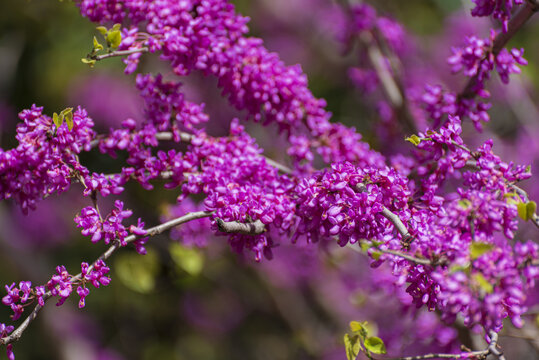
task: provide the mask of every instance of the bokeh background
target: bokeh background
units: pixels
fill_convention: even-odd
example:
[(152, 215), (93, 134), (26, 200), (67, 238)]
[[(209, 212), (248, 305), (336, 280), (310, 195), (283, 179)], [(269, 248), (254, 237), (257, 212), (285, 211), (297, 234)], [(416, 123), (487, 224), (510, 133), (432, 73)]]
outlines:
[[(351, 320), (369, 321), (383, 339), (392, 355), (419, 354), (434, 350), (447, 351), (456, 349), (449, 341), (461, 335), (456, 328), (442, 326), (434, 313), (418, 312), (406, 319), (399, 314), (408, 307), (403, 289), (394, 289), (383, 275), (375, 277), (362, 255), (334, 246), (282, 245), (275, 250), (275, 260), (259, 263), (231, 252), (225, 238), (209, 237), (205, 248), (183, 244), (180, 235), (164, 235), (151, 239), (146, 257), (125, 248), (111, 259), (112, 284), (91, 292), (85, 309), (78, 310), (76, 298), (57, 308), (50, 303), (15, 346), (17, 359), (251, 359), (255, 360), (304, 359), (345, 359), (342, 337)], [(92, 69), (79, 61), (90, 51), (96, 26), (82, 17), (72, 2), (52, 0), (0, 0), (0, 146), (5, 149), (13, 147), (18, 112), (36, 103), (49, 115), (70, 106), (85, 106), (99, 130), (106, 131), (126, 118), (143, 119), (142, 102), (134, 86), (134, 75), (125, 76), (120, 59), (105, 60)], [(346, 52), (337, 37), (339, 19), (330, 0), (233, 0), (240, 12), (251, 17), (251, 34), (263, 38), (269, 50), (276, 51), (287, 64), (300, 63), (309, 77), (310, 87), (316, 96), (326, 99), (334, 120), (356, 127), (370, 144), (387, 155), (403, 149), (402, 134), (391, 134), (392, 116), (386, 114), (378, 93), (370, 93), (354, 85), (348, 74), (362, 56), (355, 50)], [(103, 244), (93, 245), (79, 234), (72, 219), (89, 201), (75, 184), (69, 192), (40, 203), (37, 210), (25, 217), (12, 202), (0, 202), (0, 285), (29, 279), (34, 284), (44, 284), (59, 264), (76, 274), (82, 261), (92, 261), (105, 249)], [(372, 2), (379, 11), (402, 23), (408, 34), (403, 44), (402, 60), (408, 88), (419, 93), (427, 78), (458, 91), (466, 79), (452, 74), (445, 60), (451, 53), (451, 46), (461, 45), (464, 36), (476, 33), (486, 37), (492, 22), (469, 17), (470, 1), (424, 0), (389, 0)], [(485, 133), (479, 134), (468, 125), (467, 140), (472, 145), (494, 136), (496, 152), (506, 160), (534, 163), (539, 155), (537, 93), (539, 78), (539, 22), (532, 21), (510, 42), (513, 47), (524, 47), (529, 66), (506, 87), (496, 78), (490, 82), (494, 105)], [(204, 102), (211, 117), (209, 132), (213, 135), (225, 135), (231, 118), (239, 115), (220, 96), (215, 81), (195, 73), (184, 81), (187, 94), (192, 101)], [(157, 186), (150, 194), (133, 183), (121, 197), (146, 224), (155, 224), (172, 212), (178, 192)], [(282, 145), (275, 132), (249, 123), (248, 130), (271, 157), (286, 162)], [(537, 359), (537, 353), (523, 340), (504, 335), (501, 342), (511, 359)], [(82, 158), (89, 168), (107, 173), (118, 169), (121, 160), (105, 159), (96, 152)], [(173, 75), (156, 57), (144, 56), (139, 71)], [(535, 199), (539, 198), (539, 191), (531, 179), (525, 186)], [(11, 311), (3, 305), (0, 309), (0, 321), (7, 322)], [(523, 238), (537, 235), (525, 229), (518, 235)], [(472, 341), (481, 342), (477, 335), (471, 335)], [(533, 325), (533, 307), (528, 322)], [(113, 204), (104, 202), (105, 210)]]

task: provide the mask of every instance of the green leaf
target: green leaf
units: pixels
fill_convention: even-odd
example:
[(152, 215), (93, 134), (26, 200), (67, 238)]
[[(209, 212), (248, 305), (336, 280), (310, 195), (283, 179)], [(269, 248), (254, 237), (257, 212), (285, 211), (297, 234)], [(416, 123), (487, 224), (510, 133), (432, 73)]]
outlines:
[(531, 201), (526, 204), (526, 214), (528, 219), (532, 219), (534, 214), (535, 214), (537, 207), (537, 205), (535, 201)]
[(517, 208), (518, 214), (523, 220), (527, 221), (527, 208), (526, 203), (519, 203), (518, 205), (517, 203)]
[(106, 35), (108, 31), (106, 27), (102, 26), (99, 26), (95, 28), (104, 36)]
[(121, 43), (122, 38), (121, 33), (119, 30), (115, 30), (109, 32), (106, 37), (107, 43), (114, 49), (118, 47)]
[(358, 332), (362, 330), (363, 328), (362, 324), (360, 322), (356, 321), (351, 321), (349, 325), (352, 332)]
[(143, 256), (135, 253), (123, 253), (118, 256), (115, 261), (114, 268), (120, 280), (125, 286), (134, 291), (145, 294), (149, 293), (155, 288), (155, 279), (159, 269), (159, 260), (157, 254), (149, 248), (147, 254)]
[(73, 114), (72, 112), (73, 108), (69, 107), (71, 108), (67, 108), (62, 111), (61, 114), (65, 119), (66, 123), (68, 127), (69, 131), (71, 131), (73, 127)]
[(96, 51), (103, 50), (104, 48), (99, 42), (95, 36), (94, 35), (93, 41), (93, 45), (94, 51)]
[(115, 31), (119, 31), (121, 28), (121, 24), (119, 23), (117, 23), (113, 25), (112, 30)]
[(352, 321), (349, 326), (352, 331), (359, 335), (362, 340), (363, 340), (368, 337), (368, 336), (371, 331), (371, 333), (376, 329), (374, 329), (369, 325), (368, 321), (360, 322), (356, 321)]
[(487, 293), (492, 293), (493, 291), (493, 285), (490, 283), (488, 281), (481, 273), (476, 273), (472, 275), (473, 280), (479, 285), (481, 289), (485, 291)]
[(494, 245), (482, 242), (472, 242), (469, 248), (471, 259), (475, 260), (484, 254), (490, 251), (494, 248)]
[(420, 144), (421, 140), (418, 136), (414, 134), (409, 137), (406, 137), (405, 140), (410, 142), (416, 146), (418, 146)]
[(88, 64), (92, 69), (96, 62), (96, 60), (84, 58), (82, 58), (81, 61), (86, 64)]
[(173, 260), (179, 268), (183, 270), (192, 276), (196, 276), (201, 273), (204, 266), (204, 258), (202, 253), (198, 249), (194, 248), (190, 248), (183, 246), (180, 243), (172, 242), (169, 248), (170, 254)]
[(380, 251), (374, 251), (370, 254), (371, 256), (374, 260), (379, 260), (382, 254)]
[(367, 251), (371, 246), (372, 248), (372, 244), (370, 243), (368, 243), (364, 241), (363, 240), (360, 244), (360, 246), (363, 252), (367, 252)]
[(58, 128), (61, 126), (61, 125), (63, 121), (63, 118), (60, 118), (56, 112), (54, 112), (53, 115), (53, 122), (57, 129)]
[(527, 221), (533, 218), (534, 213), (535, 214), (537, 207), (537, 205), (535, 201), (531, 201), (527, 203), (521, 203), (517, 204), (517, 208), (518, 214), (523, 220)]
[(378, 337), (373, 336), (366, 339), (364, 343), (365, 348), (371, 352), (377, 354), (385, 354), (386, 352), (386, 348), (384, 343), (382, 339)]
[(361, 345), (359, 339), (360, 338), (356, 335), (350, 338), (349, 334), (345, 334), (344, 337), (344, 342), (347, 359), (348, 360), (355, 360), (357, 357), (361, 349)]
[(469, 263), (465, 265), (452, 265), (449, 269), (449, 271), (450, 273), (463, 272), (467, 274), (469, 274), (470, 270), (470, 265)]
[(465, 209), (469, 209), (471, 207), (472, 203), (467, 199), (462, 199), (458, 201), (458, 204), (461, 208)]

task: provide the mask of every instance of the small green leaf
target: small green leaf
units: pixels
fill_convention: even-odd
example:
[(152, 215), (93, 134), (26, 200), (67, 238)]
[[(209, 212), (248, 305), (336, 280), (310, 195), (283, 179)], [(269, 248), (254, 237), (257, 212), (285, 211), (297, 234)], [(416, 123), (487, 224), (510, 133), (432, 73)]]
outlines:
[(526, 213), (528, 220), (532, 219), (534, 214), (535, 214), (537, 207), (537, 205), (535, 201), (531, 201), (526, 204)]
[(470, 271), (470, 265), (469, 263), (465, 265), (452, 265), (449, 269), (449, 271), (450, 273), (463, 272), (468, 274)]
[(92, 69), (96, 62), (96, 60), (84, 58), (82, 58), (81, 61), (86, 64), (88, 64)]
[(104, 49), (102, 45), (99, 42), (95, 36), (94, 35), (93, 41), (93, 45), (94, 51), (104, 50), (102, 49)]
[(377, 354), (385, 354), (386, 352), (386, 348), (384, 343), (382, 339), (378, 337), (373, 336), (366, 339), (364, 343), (365, 348), (371, 352)]
[(405, 140), (410, 142), (416, 146), (418, 146), (420, 144), (421, 140), (418, 136), (414, 134), (409, 137), (406, 137)]
[(367, 321), (361, 322), (355, 321), (351, 321), (349, 326), (350, 326), (351, 331), (352, 331), (359, 335), (361, 339), (366, 339), (364, 338), (368, 337), (369, 333), (373, 331), (372, 327), (369, 325)]
[(374, 260), (379, 260), (382, 254), (380, 251), (374, 251), (370, 254), (371, 256)]
[(360, 246), (363, 252), (367, 252), (367, 250), (373, 245), (370, 243), (368, 243), (364, 241), (363, 240), (360, 244)]
[(61, 126), (61, 125), (63, 121), (61, 120), (64, 120), (60, 118), (56, 112), (54, 112), (53, 115), (53, 122), (57, 129), (58, 128)]
[(526, 221), (528, 220), (527, 215), (527, 208), (526, 203), (519, 203), (518, 205), (517, 203), (517, 208), (518, 214), (522, 219)]
[(517, 204), (517, 208), (518, 214), (523, 220), (527, 221), (533, 218), (533, 216), (536, 212), (537, 206), (536, 202), (532, 201), (531, 201), (527, 203), (521, 203)]
[(113, 49), (118, 48), (121, 43), (122, 38), (121, 33), (119, 30), (113, 30), (108, 33), (106, 37), (107, 42)]
[(492, 250), (495, 247), (491, 244), (490, 244), (482, 242), (472, 242), (469, 247), (470, 255), (472, 260), (474, 260), (478, 258), (484, 254)]
[(145, 294), (151, 292), (155, 286), (155, 279), (159, 269), (159, 260), (157, 254), (149, 248), (147, 254), (143, 256), (135, 253), (123, 253), (118, 256), (115, 261), (114, 267), (120, 280), (125, 286), (134, 291)]
[(468, 199), (462, 199), (458, 201), (458, 205), (462, 208), (466, 210), (470, 208), (472, 204)]
[(69, 131), (71, 131), (73, 127), (73, 115), (72, 110), (74, 109), (70, 107), (63, 110), (61, 113), (65, 119), (66, 123), (68, 127)]
[(106, 35), (108, 31), (106, 27), (102, 26), (99, 26), (95, 28), (104, 36)]
[(113, 31), (117, 31), (121, 29), (121, 24), (119, 23), (117, 23), (113, 25), (112, 29)]
[(516, 198), (511, 197), (507, 197), (506, 200), (507, 203), (511, 205), (516, 205), (518, 208), (518, 204), (520, 203), (520, 201), (515, 199)]
[(351, 321), (349, 325), (352, 332), (358, 332), (362, 330), (363, 328), (360, 322), (356, 321)]
[(360, 338), (356, 335), (350, 338), (349, 334), (345, 334), (344, 337), (344, 342), (347, 359), (348, 360), (355, 360), (357, 357), (361, 349), (361, 345), (359, 339)]
[(493, 291), (493, 285), (490, 283), (488, 281), (481, 273), (476, 273), (472, 275), (473, 280), (479, 285), (481, 289), (485, 291), (487, 293), (492, 293)]
[(190, 248), (183, 246), (180, 243), (172, 242), (169, 248), (170, 254), (173, 260), (179, 268), (183, 270), (192, 276), (196, 276), (201, 273), (204, 266), (204, 258), (202, 253), (198, 249), (194, 248)]
[(527, 173), (530, 173), (531, 171), (531, 165), (529, 165), (525, 168), (525, 172)]

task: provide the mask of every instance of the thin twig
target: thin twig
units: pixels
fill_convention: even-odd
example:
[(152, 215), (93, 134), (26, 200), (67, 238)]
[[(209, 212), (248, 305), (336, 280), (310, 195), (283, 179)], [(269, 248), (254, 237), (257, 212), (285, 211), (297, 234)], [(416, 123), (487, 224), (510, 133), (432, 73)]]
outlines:
[(498, 349), (498, 334), (491, 330), (489, 333), (490, 342), (485, 350), (464, 352), (457, 354), (445, 354), (441, 353), (437, 354), (434, 353), (416, 356), (400, 357), (396, 358), (386, 359), (387, 360), (412, 360), (435, 359), (462, 359), (477, 358), (486, 359), (488, 355), (492, 355), (496, 356), (500, 360), (505, 360), (505, 356), (504, 356), (502, 351)]
[[(414, 263), (424, 265), (435, 265), (435, 262), (432, 260), (422, 258), (418, 258), (408, 254), (394, 250), (376, 248), (376, 252), (377, 251), (381, 253), (393, 255), (407, 260)], [(361, 249), (354, 244), (348, 243), (346, 246), (356, 252), (360, 253), (365, 256), (365, 253)]]
[(397, 215), (395, 214), (385, 207), (383, 207), (381, 214), (393, 224), (397, 231), (402, 237), (402, 241), (406, 243), (412, 236), (409, 232), (407, 228)]
[[(535, 1), (527, 1), (525, 5), (520, 7), (517, 13), (513, 16), (509, 22), (507, 32), (502, 32), (498, 34), (494, 40), (492, 48), (492, 54), (496, 57), (507, 43), (515, 34), (539, 9), (539, 7)], [(464, 99), (472, 98), (476, 96), (474, 89), (477, 86), (479, 74), (477, 74), (469, 80), (463, 91), (459, 94), (459, 98)]]
[[(396, 214), (392, 212), (384, 206), (382, 210), (381, 214), (392, 223), (399, 234), (401, 235), (403, 243), (408, 243), (412, 236), (405, 225), (401, 220)], [(360, 183), (355, 186), (356, 191), (361, 192), (367, 192), (366, 184)]]
[(98, 61), (113, 57), (119, 57), (133, 54), (138, 53), (143, 53), (148, 52), (149, 49), (147, 47), (143, 47), (141, 48), (126, 50), (114, 51), (106, 54), (100, 55), (88, 56), (91, 58), (90, 59)]
[(415, 257), (401, 252), (389, 249), (381, 249), (377, 248), (377, 250), (383, 253), (397, 256), (412, 262), (423, 265), (434, 265), (436, 261), (427, 259), (419, 258)]
[[(190, 213), (146, 230), (146, 235), (143, 236), (133, 235), (128, 236), (124, 239), (126, 243), (131, 243), (139, 238), (149, 236), (154, 236), (159, 234), (174, 227), (193, 220), (211, 216), (214, 212), (202, 211)], [(37, 304), (27, 318), (9, 335), (0, 339), (0, 345), (6, 345), (18, 341), (30, 324), (37, 316), (43, 307), (42, 305)], [(113, 244), (96, 260), (90, 265), (87, 271), (91, 272), (95, 265), (99, 260), (107, 260), (120, 246), (119, 240), (115, 240)], [(74, 283), (82, 279), (82, 274), (80, 273), (70, 279), (71, 283)], [(43, 297), (44, 302), (48, 300), (52, 297), (51, 292), (47, 292)]]
[[(402, 116), (404, 125), (407, 131), (414, 133), (418, 131), (417, 126), (409, 109), (408, 101), (405, 92), (404, 87), (400, 78), (394, 55), (386, 45), (385, 49), (388, 54), (384, 54), (382, 47), (380, 45), (382, 38), (376, 31), (364, 31), (357, 38), (366, 48), (366, 52), (370, 62), (380, 82), (382, 89), (394, 110), (398, 112)], [(353, 5), (352, 1), (348, 0), (340, 0), (341, 5), (346, 11), (346, 12), (351, 21), (352, 17), (351, 9)]]

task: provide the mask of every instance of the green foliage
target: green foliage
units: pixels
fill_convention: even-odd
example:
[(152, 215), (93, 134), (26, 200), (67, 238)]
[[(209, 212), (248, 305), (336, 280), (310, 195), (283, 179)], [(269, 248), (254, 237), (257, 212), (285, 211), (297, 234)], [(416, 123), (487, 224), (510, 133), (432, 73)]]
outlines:
[(373, 337), (369, 337), (365, 340), (364, 345), (367, 350), (373, 353), (378, 354), (385, 354), (386, 352), (385, 344), (381, 338), (374, 336)]
[(344, 342), (347, 360), (355, 360), (361, 351), (368, 357), (372, 359), (372, 354), (385, 354), (386, 350), (385, 345), (382, 339), (376, 336), (370, 336), (370, 334), (375, 333), (374, 328), (367, 322), (351, 321), (349, 327), (353, 334), (344, 334)]
[[(112, 52), (120, 46), (122, 40), (121, 29), (121, 24), (114, 24), (112, 28), (108, 29), (103, 26), (99, 26), (95, 29), (105, 38), (108, 53)], [(86, 64), (88, 64), (92, 68), (95, 64), (98, 59), (97, 55), (100, 51), (104, 50), (104, 46), (99, 42), (95, 35), (93, 38), (93, 44), (92, 51), (88, 54), (86, 58), (82, 58), (81, 61)]]
[(101, 35), (105, 36), (107, 34), (108, 30), (106, 27), (102, 26), (99, 26), (95, 29), (98, 30), (101, 34)]
[(91, 69), (92, 68), (93, 68), (96, 62), (96, 60), (84, 58), (83, 58), (80, 60), (84, 63), (89, 65)]
[(172, 242), (169, 247), (170, 254), (175, 264), (182, 270), (193, 276), (196, 276), (200, 274), (204, 266), (204, 259), (203, 255), (200, 250), (194, 248), (190, 248), (183, 246), (180, 243)]
[(470, 208), (472, 204), (471, 203), (468, 199), (462, 199), (458, 201), (458, 205), (462, 208), (466, 210)]
[(152, 292), (155, 286), (155, 280), (159, 270), (159, 259), (157, 254), (149, 248), (146, 255), (142, 256), (136, 253), (122, 253), (115, 259), (114, 267), (121, 282), (128, 288), (136, 292), (144, 294)]
[(406, 141), (410, 142), (416, 146), (418, 146), (420, 144), (421, 140), (418, 136), (414, 134), (409, 137), (406, 137), (405, 140)]
[(474, 281), (479, 287), (481, 289), (486, 293), (490, 293), (489, 294), (493, 292), (493, 285), (490, 283), (488, 281), (481, 273), (475, 273), (471, 276)]
[(121, 32), (118, 30), (112, 30), (114, 31), (109, 31), (106, 36), (107, 46), (113, 49), (114, 49), (118, 48), (120, 44), (122, 39)]
[(535, 214), (537, 207), (537, 205), (535, 201), (530, 201), (526, 203), (519, 203), (517, 206), (518, 214), (523, 220), (527, 221), (533, 218), (534, 213)]
[(102, 45), (99, 42), (95, 36), (94, 35), (93, 42), (94, 47), (92, 47), (96, 50), (102, 50), (104, 49)]
[(360, 341), (359, 336), (355, 335), (351, 337), (350, 336), (349, 334), (345, 334), (344, 337), (345, 350), (346, 352), (347, 360), (355, 360), (359, 354), (359, 353), (362, 349)]
[(478, 258), (484, 254), (492, 250), (495, 247), (491, 244), (490, 244), (482, 242), (472, 242), (469, 247), (470, 255), (471, 259), (474, 260)]
[(53, 114), (53, 122), (56, 128), (59, 128), (64, 122), (65, 121), (67, 125), (69, 130), (71, 131), (73, 127), (73, 112), (72, 114), (73, 109), (72, 106), (61, 111), (59, 115), (55, 112)]

